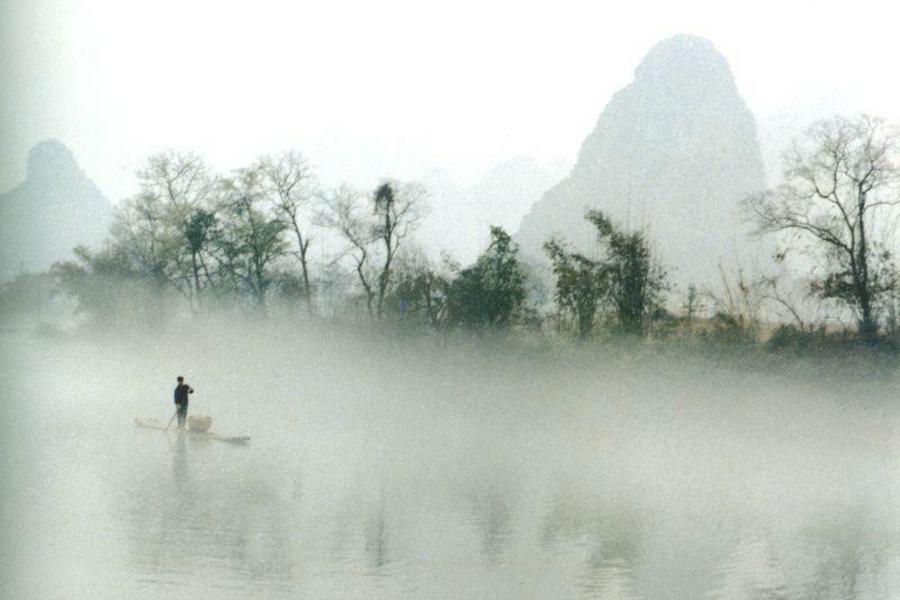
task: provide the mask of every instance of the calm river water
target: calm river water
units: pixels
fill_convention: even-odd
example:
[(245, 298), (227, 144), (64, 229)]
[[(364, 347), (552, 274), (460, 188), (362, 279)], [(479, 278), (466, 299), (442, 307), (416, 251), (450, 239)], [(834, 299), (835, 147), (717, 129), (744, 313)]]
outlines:
[(320, 354), (310, 349), (249, 360), (227, 342), (204, 341), (187, 379), (197, 388), (191, 410), (214, 415), (214, 430), (253, 437), (245, 448), (131, 426), (133, 416), (170, 417), (173, 378), (186, 357), (155, 346), (127, 352), (97, 343), (5, 339), (3, 351), (4, 487), (3, 597), (20, 599), (141, 598), (543, 598), (900, 599), (900, 411), (878, 384), (834, 391), (827, 386), (732, 372), (717, 374), (698, 366), (667, 370), (624, 363), (585, 371), (586, 358), (553, 365), (526, 360), (480, 363), (463, 352), (448, 358), (407, 352), (392, 356)]

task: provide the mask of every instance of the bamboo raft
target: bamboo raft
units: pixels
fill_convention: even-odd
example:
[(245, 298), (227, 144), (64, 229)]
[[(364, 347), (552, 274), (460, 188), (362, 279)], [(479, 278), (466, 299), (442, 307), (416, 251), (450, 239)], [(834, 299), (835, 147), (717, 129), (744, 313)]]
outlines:
[(192, 431), (189, 429), (179, 429), (171, 427), (167, 428), (166, 423), (152, 418), (137, 418), (133, 421), (137, 427), (161, 430), (164, 431), (170, 430), (190, 436), (196, 439), (206, 439), (235, 444), (245, 444), (249, 442), (250, 436), (226, 436), (208, 431)]

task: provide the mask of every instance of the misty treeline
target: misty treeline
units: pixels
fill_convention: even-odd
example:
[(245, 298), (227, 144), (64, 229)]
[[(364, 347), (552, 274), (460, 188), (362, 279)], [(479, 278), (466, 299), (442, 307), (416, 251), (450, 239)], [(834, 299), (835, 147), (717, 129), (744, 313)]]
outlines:
[(543, 248), (550, 267), (523, 263), (511, 235), (499, 227), (490, 227), (490, 242), (474, 263), (464, 268), (447, 255), (432, 261), (415, 241), (417, 229), (427, 210), (427, 191), (420, 183), (388, 180), (367, 191), (344, 185), (329, 190), (320, 185), (304, 156), (296, 151), (261, 158), (227, 174), (215, 174), (197, 154), (169, 151), (150, 157), (138, 172), (138, 193), (120, 204), (107, 243), (96, 251), (77, 247), (74, 259), (56, 264), (47, 275), (24, 275), (4, 289), (4, 305), (46, 297), (48, 287), (71, 298), (97, 328), (131, 321), (160, 322), (176, 307), (188, 314), (235, 310), (257, 314), (288, 310), (309, 318), (359, 321), (438, 331), (504, 332), (515, 329), (552, 332), (587, 339), (601, 333), (757, 342), (765, 338), (771, 347), (813, 346), (837, 337), (875, 342), (896, 338), (900, 277), (894, 248), (900, 178), (897, 130), (879, 118), (861, 116), (817, 121), (786, 153), (782, 184), (743, 201), (743, 213), (759, 235), (774, 236), (779, 244), (775, 257), (781, 273), (750, 276), (740, 269), (721, 269), (721, 280), (676, 291), (666, 276), (665, 257), (657, 256), (646, 231), (626, 231), (598, 209), (586, 210), (585, 218), (596, 232), (596, 246), (587, 253), (568, 244), (563, 236), (548, 240)]
[[(504, 331), (516, 327), (540, 328), (546, 303), (540, 284), (521, 261), (511, 235), (498, 226), (490, 228), (490, 243), (474, 264), (464, 268), (446, 256), (436, 264), (412, 241), (427, 207), (427, 190), (415, 182), (385, 180), (373, 190), (360, 190), (346, 185), (323, 190), (302, 154), (295, 152), (260, 157), (250, 165), (225, 175), (215, 174), (197, 154), (169, 151), (150, 157), (137, 173), (139, 192), (120, 204), (107, 241), (101, 249), (75, 248), (75, 259), (54, 264), (48, 276), (59, 287), (98, 328), (134, 321), (160, 323), (176, 304), (190, 313), (235, 310), (260, 314), (287, 308), (318, 318), (361, 318), (376, 323), (397, 323), (436, 330)], [(650, 269), (650, 256), (641, 234), (622, 233), (600, 213), (593, 210), (589, 217), (598, 224), (599, 240), (607, 240), (607, 257), (596, 261), (595, 313), (607, 305), (626, 331), (640, 331), (644, 313), (656, 304), (656, 280), (639, 271)], [(570, 292), (560, 292), (561, 306), (569, 306)], [(566, 260), (561, 260), (555, 269), (565, 279)], [(648, 285), (633, 286), (636, 277), (647, 277)], [(562, 244), (555, 241), (555, 257), (563, 256)]]
[[(328, 190), (321, 189), (305, 158), (297, 152), (262, 157), (226, 176), (214, 175), (198, 155), (169, 151), (149, 158), (138, 174), (140, 192), (120, 205), (107, 243), (101, 250), (75, 249), (76, 260), (56, 264), (49, 273), (58, 286), (98, 323), (110, 324), (122, 318), (162, 318), (158, 298), (178, 297), (190, 312), (237, 310), (265, 314), (273, 307), (294, 308), (318, 318), (362, 317), (374, 323), (399, 323), (445, 331), (456, 328), (480, 332), (541, 326), (546, 305), (541, 285), (519, 258), (516, 244), (504, 229), (491, 226), (489, 244), (473, 265), (463, 268), (446, 255), (436, 264), (412, 241), (427, 206), (427, 190), (415, 182), (386, 180), (372, 190), (360, 190), (344, 185)], [(663, 275), (652, 267), (649, 249), (641, 233), (625, 234), (597, 210), (587, 216), (596, 225), (607, 254), (593, 261), (593, 316), (605, 311), (625, 331), (641, 334), (647, 313), (658, 305)], [(547, 246), (560, 279), (558, 301), (564, 309), (579, 301), (566, 285), (569, 258), (561, 241)], [(332, 251), (315, 253), (316, 244), (327, 245)]]

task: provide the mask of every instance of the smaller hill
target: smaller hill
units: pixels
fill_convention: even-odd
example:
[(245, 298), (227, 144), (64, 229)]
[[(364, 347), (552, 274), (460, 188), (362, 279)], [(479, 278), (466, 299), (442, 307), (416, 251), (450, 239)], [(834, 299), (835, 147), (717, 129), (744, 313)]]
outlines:
[(97, 246), (106, 236), (112, 216), (112, 206), (96, 186), (83, 172), (68, 147), (56, 140), (46, 140), (33, 147), (29, 153), (26, 179), (15, 188), (0, 195), (0, 281), (9, 281), (21, 272), (37, 272), (47, 270), (54, 262), (71, 257), (72, 249), (78, 245)]
[(559, 182), (568, 171), (569, 166), (561, 164), (542, 164), (530, 157), (517, 156), (497, 164), (468, 186), (458, 186), (443, 172), (435, 171), (426, 176), (423, 182), (429, 190), (431, 212), (423, 225), (422, 237), (431, 251), (441, 250), (450, 252), (452, 256), (464, 264), (474, 261), (489, 243), (489, 226), (501, 226), (511, 233), (515, 231), (522, 218), (547, 189)]

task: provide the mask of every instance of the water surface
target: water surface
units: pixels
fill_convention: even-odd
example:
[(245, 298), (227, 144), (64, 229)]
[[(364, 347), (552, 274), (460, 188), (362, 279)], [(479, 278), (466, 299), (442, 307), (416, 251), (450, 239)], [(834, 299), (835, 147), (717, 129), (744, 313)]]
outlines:
[[(84, 341), (4, 337), (2, 394), (4, 426), (4, 596), (11, 598), (674, 598), (900, 599), (900, 419), (889, 381), (843, 385), (691, 365), (652, 364), (626, 358), (610, 362), (587, 355), (512, 358), (499, 353), (432, 347), (291, 345), (209, 332), (184, 350), (160, 341), (111, 345)], [(170, 417), (173, 376), (189, 364), (188, 380), (197, 388), (190, 410), (214, 415), (214, 430), (253, 436), (250, 445), (242, 447), (132, 427), (133, 416)]]

